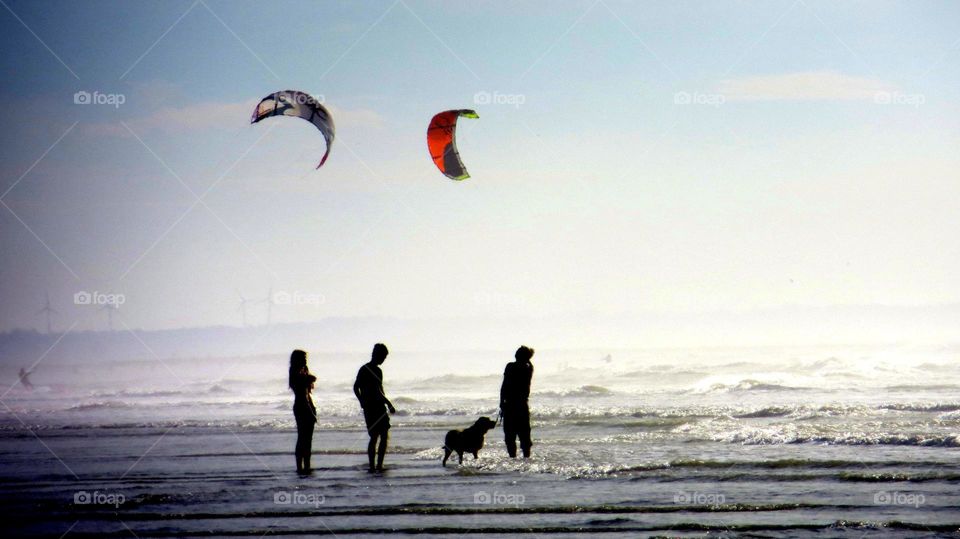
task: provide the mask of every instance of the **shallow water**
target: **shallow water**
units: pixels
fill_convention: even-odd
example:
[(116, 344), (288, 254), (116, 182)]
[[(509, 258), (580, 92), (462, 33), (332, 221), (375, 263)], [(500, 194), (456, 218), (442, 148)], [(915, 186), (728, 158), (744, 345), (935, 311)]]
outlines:
[(562, 536), (593, 532), (633, 536), (757, 535), (767, 537), (947, 536), (960, 527), (960, 370), (950, 349), (849, 349), (539, 352), (531, 402), (535, 443), (532, 460), (506, 458), (499, 429), (490, 432), (479, 460), (440, 467), (445, 430), (468, 427), (480, 414), (494, 417), (503, 361), (496, 357), (438, 363), (436, 354), (393, 354), (384, 367), (387, 391), (397, 405), (387, 471), (383, 476), (366, 474), (366, 432), (349, 384), (359, 364), (332, 356), (314, 357), (311, 365), (321, 380), (315, 396), (321, 416), (314, 443), (314, 475), (301, 479), (292, 472), (293, 421), (280, 358), (233, 359), (228, 370), (202, 361), (114, 365), (87, 381), (68, 367), (49, 366), (35, 375), (36, 392), (10, 391), (0, 412), (0, 504), (15, 535), (111, 535), (136, 536), (301, 534), (335, 532), (337, 536), (366, 536), (388, 531), (441, 535), (527, 533)]

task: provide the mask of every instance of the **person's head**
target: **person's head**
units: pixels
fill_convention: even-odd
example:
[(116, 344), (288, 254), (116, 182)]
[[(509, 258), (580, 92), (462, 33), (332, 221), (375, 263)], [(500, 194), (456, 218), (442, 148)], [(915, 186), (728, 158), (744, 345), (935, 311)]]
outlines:
[(529, 363), (531, 359), (535, 352), (535, 350), (526, 346), (520, 346), (517, 350), (515, 354), (515, 359), (519, 362), (525, 363)]
[(299, 374), (303, 370), (307, 369), (307, 354), (304, 350), (297, 349), (292, 352), (290, 357), (289, 378), (288, 382), (290, 387), (293, 388), (294, 384), (294, 377)]
[(378, 343), (374, 345), (371, 358), (372, 362), (378, 365), (384, 362), (389, 352), (385, 344), (381, 343)]

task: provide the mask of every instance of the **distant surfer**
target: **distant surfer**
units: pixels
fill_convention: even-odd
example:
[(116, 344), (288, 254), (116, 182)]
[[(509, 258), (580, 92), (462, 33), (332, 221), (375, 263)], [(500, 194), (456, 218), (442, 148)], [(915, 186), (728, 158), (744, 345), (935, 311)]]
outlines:
[(307, 352), (297, 349), (291, 353), (289, 372), (289, 387), (294, 393), (294, 399), (293, 411), (297, 426), (298, 435), (295, 450), (297, 473), (306, 474), (311, 471), (312, 438), (317, 418), (316, 408), (312, 398), (312, 391), (315, 387), (316, 377), (310, 373), (307, 364)]
[(20, 368), (19, 373), (19, 379), (24, 388), (31, 392), (34, 388), (29, 379), (29, 375), (32, 374), (33, 370), (25, 370), (24, 368)]
[(500, 404), (506, 445), (509, 456), (514, 459), (517, 454), (517, 438), (519, 438), (521, 449), (524, 457), (529, 458), (532, 445), (529, 406), (528, 402), (533, 372), (531, 360), (535, 350), (522, 345), (515, 353), (515, 361), (506, 365), (501, 390)]
[[(387, 447), (390, 422), (387, 410), (391, 414), (396, 413), (396, 409), (385, 395), (383, 387), (383, 374), (380, 366), (385, 360), (389, 352), (386, 346), (378, 342), (373, 348), (371, 360), (359, 369), (353, 389), (363, 411), (365, 422), (370, 439), (368, 445), (369, 472), (382, 472), (384, 459)], [(375, 453), (377, 458), (375, 464)]]

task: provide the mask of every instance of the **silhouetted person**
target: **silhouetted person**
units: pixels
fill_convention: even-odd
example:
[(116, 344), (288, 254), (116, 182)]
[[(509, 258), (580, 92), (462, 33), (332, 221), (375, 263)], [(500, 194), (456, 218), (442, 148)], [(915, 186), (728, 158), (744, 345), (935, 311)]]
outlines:
[(307, 364), (307, 353), (302, 350), (295, 350), (291, 353), (289, 372), (289, 387), (294, 393), (294, 400), (293, 411), (297, 426), (298, 437), (295, 448), (295, 452), (297, 472), (303, 474), (311, 472), (312, 437), (317, 420), (316, 413), (316, 408), (312, 399), (312, 392), (316, 379), (309, 371)]
[[(371, 361), (365, 364), (359, 369), (353, 389), (362, 407), (366, 425), (370, 438), (368, 446), (369, 472), (383, 471), (383, 463), (387, 447), (390, 424), (387, 408), (391, 414), (397, 411), (384, 393), (383, 386), (383, 375), (380, 366), (385, 360), (389, 352), (386, 346), (378, 342), (373, 349)], [(375, 466), (375, 451), (377, 458)]]
[(528, 401), (533, 371), (531, 360), (535, 350), (522, 345), (515, 353), (515, 361), (506, 365), (501, 391), (501, 409), (506, 446), (510, 457), (515, 458), (517, 453), (516, 441), (518, 437), (524, 458), (529, 458), (532, 444), (531, 437), (530, 417)]
[(33, 372), (32, 370), (28, 371), (23, 368), (20, 368), (19, 373), (19, 379), (24, 388), (31, 391), (35, 388), (29, 380), (29, 375)]

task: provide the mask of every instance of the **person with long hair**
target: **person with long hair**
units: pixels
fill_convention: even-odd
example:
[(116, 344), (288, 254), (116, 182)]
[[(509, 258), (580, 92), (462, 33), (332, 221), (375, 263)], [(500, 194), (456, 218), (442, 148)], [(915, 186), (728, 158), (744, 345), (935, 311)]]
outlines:
[(306, 474), (311, 471), (312, 438), (317, 418), (316, 408), (312, 398), (312, 391), (315, 387), (316, 377), (311, 374), (307, 366), (307, 352), (298, 349), (293, 351), (290, 358), (289, 377), (289, 388), (294, 392), (294, 400), (293, 411), (297, 426), (298, 435), (295, 450), (297, 473)]

